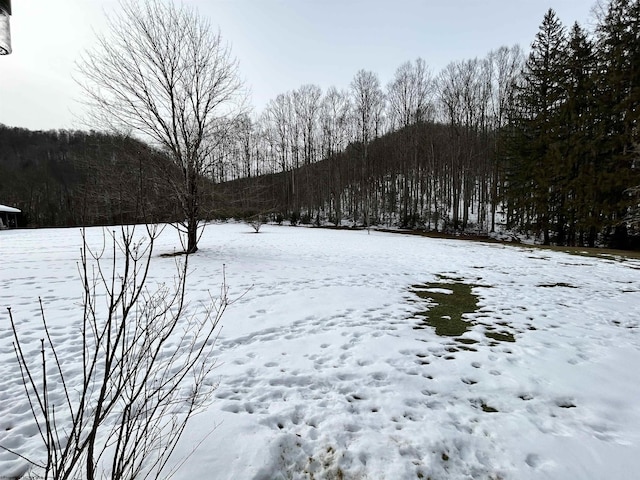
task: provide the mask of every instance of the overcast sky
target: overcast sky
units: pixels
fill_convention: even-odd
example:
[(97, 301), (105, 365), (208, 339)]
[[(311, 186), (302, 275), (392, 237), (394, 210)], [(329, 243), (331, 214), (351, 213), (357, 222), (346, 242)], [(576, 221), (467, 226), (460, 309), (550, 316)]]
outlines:
[[(565, 26), (569, 27), (576, 21), (587, 27), (591, 22), (591, 0), (184, 0), (186, 4), (195, 6), (217, 26), (239, 60), (241, 72), (252, 92), (252, 103), (259, 112), (274, 96), (313, 82), (326, 90), (330, 85), (346, 89), (359, 69), (371, 70), (378, 74), (383, 85), (387, 85), (400, 63), (422, 57), (435, 73), (452, 61), (485, 56), (488, 52), (501, 46), (519, 44), (527, 51), (548, 8), (553, 8)], [(35, 129), (86, 128), (77, 121), (79, 92), (72, 78), (79, 54), (94, 42), (94, 32), (104, 29), (104, 12), (113, 12), (118, 6), (117, 0), (13, 0), (11, 23), (13, 54), (0, 57), (0, 124)]]

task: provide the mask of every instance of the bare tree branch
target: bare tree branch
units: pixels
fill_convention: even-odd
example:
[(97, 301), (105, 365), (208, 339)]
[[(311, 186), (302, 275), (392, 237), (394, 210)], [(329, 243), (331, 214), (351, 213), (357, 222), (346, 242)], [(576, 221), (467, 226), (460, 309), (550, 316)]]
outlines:
[[(173, 285), (162, 284), (154, 291), (146, 287), (158, 229), (147, 227), (147, 237), (138, 238), (134, 227), (122, 227), (118, 235), (111, 233), (111, 248), (92, 251), (83, 230), (83, 245), (79, 270), (84, 292), (81, 369), (79, 365), (61, 364), (57, 350), (63, 347), (55, 344), (50, 334), (44, 306), (41, 301), (41, 319), (45, 335), (40, 341), (41, 378), (21, 339), (10, 309), (9, 314), (14, 336), (14, 347), (27, 399), (44, 448), (46, 459), (31, 458), (11, 448), (2, 448), (26, 460), (45, 479), (87, 478), (92, 480), (106, 476), (114, 479), (157, 478), (173, 471), (168, 463), (191, 417), (207, 406), (216, 385), (206, 380), (216, 364), (214, 352), (219, 321), (230, 302), (225, 282), (217, 299), (212, 297), (208, 305), (192, 306), (186, 302), (188, 255), (177, 261), (178, 270)], [(65, 399), (60, 406), (51, 402), (52, 394)], [(82, 371), (80, 382), (72, 375), (77, 371)], [(49, 357), (54, 359), (55, 368), (48, 368)], [(98, 298), (105, 298), (104, 304), (99, 305)]]
[(207, 171), (213, 149), (226, 137), (233, 120), (246, 111), (246, 92), (239, 77), (237, 60), (232, 57), (230, 47), (224, 43), (219, 31), (213, 31), (209, 21), (199, 15), (195, 9), (159, 0), (120, 0), (120, 14), (108, 18), (108, 34), (98, 36), (96, 48), (86, 51), (78, 66), (80, 77), (77, 81), (84, 93), (84, 102), (89, 108), (88, 121), (91, 125), (141, 137), (166, 153), (182, 174), (178, 182), (172, 174), (166, 175), (184, 217), (176, 226), (187, 235), (186, 251), (193, 254), (197, 249), (199, 220), (201, 219), (202, 189), (199, 185)]

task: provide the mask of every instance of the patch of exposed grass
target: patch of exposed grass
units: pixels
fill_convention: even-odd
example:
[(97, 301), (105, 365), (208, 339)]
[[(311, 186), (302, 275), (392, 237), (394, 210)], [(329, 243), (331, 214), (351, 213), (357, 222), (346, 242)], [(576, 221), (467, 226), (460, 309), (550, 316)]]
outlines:
[(437, 335), (451, 337), (458, 337), (463, 335), (472, 325), (470, 321), (463, 319), (464, 314), (474, 313), (477, 309), (478, 297), (471, 292), (474, 285), (465, 284), (457, 281), (447, 280), (436, 283), (412, 286), (414, 293), (419, 297), (429, 302), (429, 310), (417, 314), (423, 318), (423, 323), (434, 328)]
[(497, 413), (498, 411), (497, 409), (493, 407), (486, 404), (487, 403), (482, 402), (481, 405), (481, 409), (486, 413)]
[(603, 248), (554, 246), (534, 245), (528, 245), (527, 247), (544, 250), (560, 251), (574, 255), (592, 258), (608, 259), (623, 262), (629, 260), (640, 260), (640, 251), (634, 250), (620, 250)]
[(558, 287), (571, 288), (579, 288), (575, 286), (564, 282), (558, 282), (560, 283), (540, 284), (536, 285), (539, 287), (548, 288)]
[(609, 259), (623, 262), (630, 259), (640, 260), (640, 251), (636, 250), (621, 250), (598, 247), (575, 247), (551, 245), (534, 245), (524, 244), (517, 241), (500, 240), (489, 237), (485, 235), (467, 234), (462, 233), (456, 234), (449, 234), (441, 232), (430, 231), (382, 229), (378, 229), (379, 231), (398, 234), (411, 235), (433, 238), (467, 241), (472, 241), (484, 243), (501, 244), (507, 247), (522, 248), (559, 251), (582, 256)]
[[(413, 328), (417, 329), (434, 328), (437, 335), (445, 337), (453, 337), (458, 344), (449, 348), (449, 353), (461, 350), (476, 351), (471, 345), (478, 343), (477, 340), (462, 337), (476, 322), (469, 318), (464, 318), (478, 311), (478, 303), (479, 297), (473, 293), (474, 284), (463, 283), (463, 279), (438, 275), (442, 281), (416, 285), (412, 285), (411, 290), (416, 295), (427, 302), (428, 310), (416, 314), (422, 320)], [(515, 342), (515, 336), (505, 328), (501, 328), (498, 332), (492, 325), (488, 325), (484, 332), (486, 337), (497, 342)], [(508, 327), (507, 323), (501, 322), (501, 327)]]
[(514, 335), (508, 332), (504, 332), (490, 331), (485, 331), (485, 336), (496, 341), (501, 342), (516, 342)]

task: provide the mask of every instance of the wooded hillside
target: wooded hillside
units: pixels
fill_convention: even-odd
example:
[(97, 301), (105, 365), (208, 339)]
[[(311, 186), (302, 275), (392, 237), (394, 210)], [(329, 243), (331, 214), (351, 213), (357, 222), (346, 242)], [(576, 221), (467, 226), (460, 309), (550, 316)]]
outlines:
[(22, 226), (61, 226), (129, 223), (150, 220), (170, 220), (175, 209), (166, 194), (166, 187), (158, 179), (157, 173), (163, 163), (162, 159), (147, 146), (134, 140), (96, 132), (68, 131), (32, 131), (0, 125), (0, 197), (4, 203), (20, 208), (23, 214), (19, 217)]
[[(258, 115), (239, 116), (211, 150), (202, 177), (202, 218), (265, 216), (280, 221), (359, 226), (381, 225), (486, 235), (498, 229), (529, 236), (545, 244), (629, 247), (640, 247), (640, 165), (638, 119), (640, 108), (640, 1), (613, 0), (602, 8), (595, 31), (589, 33), (577, 24), (567, 31), (552, 9), (545, 16), (526, 60), (518, 46), (493, 50), (485, 58), (453, 62), (436, 75), (431, 73), (423, 59), (401, 64), (385, 89), (374, 72), (359, 70), (347, 91), (310, 85), (279, 95)], [(0, 200), (24, 210), (23, 221), (33, 226), (93, 224), (176, 219), (179, 211), (171, 194), (171, 167), (161, 153), (133, 139), (92, 132), (33, 132), (0, 126)]]

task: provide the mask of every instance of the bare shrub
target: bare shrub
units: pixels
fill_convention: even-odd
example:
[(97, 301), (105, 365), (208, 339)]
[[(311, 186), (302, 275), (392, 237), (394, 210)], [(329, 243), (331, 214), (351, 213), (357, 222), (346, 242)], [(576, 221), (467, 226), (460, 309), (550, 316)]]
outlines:
[(229, 302), (224, 279), (219, 297), (196, 309), (188, 305), (185, 297), (189, 255), (182, 256), (176, 263), (177, 270), (172, 284), (159, 284), (155, 290), (148, 288), (150, 267), (158, 228), (147, 227), (147, 237), (137, 239), (134, 227), (122, 227), (119, 233), (105, 234), (103, 247), (98, 251), (90, 248), (83, 229), (83, 245), (79, 270), (83, 288), (82, 351), (76, 363), (60, 362), (60, 355), (64, 346), (53, 340), (41, 301), (41, 316), (44, 338), (40, 340), (40, 358), (33, 358), (32, 347), (22, 340), (10, 308), (9, 315), (14, 337), (14, 347), (28, 403), (39, 432), (46, 458), (30, 458), (6, 447), (1, 447), (29, 461), (37, 477), (56, 480), (82, 478), (90, 480), (106, 477), (114, 479), (154, 478), (170, 476), (173, 472), (168, 462), (190, 418), (205, 407), (216, 385), (206, 378), (215, 365), (214, 347), (218, 324)]
[(267, 220), (265, 215), (260, 214), (256, 214), (246, 219), (246, 223), (252, 227), (254, 229), (255, 233), (259, 233), (260, 229), (264, 224)]

